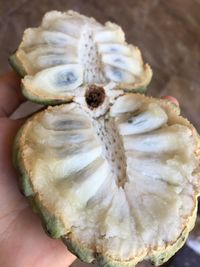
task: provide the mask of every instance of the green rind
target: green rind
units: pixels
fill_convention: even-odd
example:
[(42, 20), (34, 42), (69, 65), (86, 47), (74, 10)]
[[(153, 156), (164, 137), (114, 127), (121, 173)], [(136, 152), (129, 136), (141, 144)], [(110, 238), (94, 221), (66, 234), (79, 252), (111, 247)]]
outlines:
[(17, 58), (15, 54), (15, 53), (11, 55), (8, 60), (12, 68), (22, 77), (24, 77), (26, 74), (26, 72), (21, 63)]
[(95, 254), (93, 250), (88, 248), (87, 247), (83, 245), (78, 243), (71, 238), (70, 239), (70, 235), (68, 236), (64, 236), (63, 235), (62, 240), (67, 247), (69, 251), (73, 253), (75, 255), (81, 260), (84, 262), (88, 263), (92, 263), (95, 259)]
[(152, 256), (151, 255), (150, 261), (153, 266), (159, 266), (163, 264), (169, 260), (184, 244), (188, 236), (189, 232), (185, 231), (184, 231), (181, 236), (177, 241), (174, 246), (171, 247), (170, 250), (167, 250), (162, 253), (155, 253), (158, 255)]
[(147, 86), (143, 87), (140, 87), (134, 90), (134, 93), (145, 94), (147, 90), (148, 83)]
[(102, 267), (136, 267), (134, 266), (138, 263), (133, 261), (134, 260), (128, 261), (117, 261), (108, 257), (102, 255), (98, 255), (96, 258), (99, 266)]
[(22, 166), (22, 162), (21, 158), (22, 156), (20, 150), (19, 142), (26, 124), (24, 124), (18, 131), (14, 141), (13, 152), (13, 164), (16, 169), (20, 172), (19, 181), (20, 189), (25, 196), (30, 196), (34, 194), (34, 192), (27, 172), (24, 166)]
[(29, 197), (29, 200), (33, 209), (38, 213), (42, 221), (42, 225), (46, 233), (52, 238), (57, 239), (64, 235), (65, 233), (65, 228), (63, 224), (53, 215), (49, 213), (47, 209), (43, 206), (41, 204), (38, 200), (36, 196), (34, 197)]
[[(126, 93), (132, 93), (135, 94), (133, 93), (138, 94), (136, 93), (141, 94), (145, 94), (148, 88), (147, 89), (148, 83), (147, 86), (139, 87), (134, 89), (130, 89), (124, 88), (123, 91)], [(118, 90), (123, 90), (121, 88), (116, 89)]]
[(26, 90), (26, 89), (22, 84), (22, 93), (26, 98), (35, 103), (45, 105), (52, 105), (52, 106), (60, 104), (68, 103), (72, 100), (66, 100), (54, 99), (42, 98), (38, 96), (31, 94), (30, 91)]

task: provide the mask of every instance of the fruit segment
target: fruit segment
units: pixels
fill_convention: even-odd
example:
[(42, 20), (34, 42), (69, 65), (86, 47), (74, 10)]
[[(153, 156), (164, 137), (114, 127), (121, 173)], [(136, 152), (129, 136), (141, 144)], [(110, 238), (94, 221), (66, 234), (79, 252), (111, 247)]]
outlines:
[(68, 65), (63, 65), (45, 69), (39, 72), (34, 76), (30, 76), (28, 75), (24, 77), (23, 84), (24, 88), (28, 88), (28, 92), (34, 96), (38, 97), (42, 96), (43, 99), (57, 99), (59, 93), (59, 99), (71, 99), (74, 94), (73, 92), (76, 88), (82, 84), (83, 78), (83, 71), (81, 67), (77, 64), (70, 64)]
[(148, 132), (158, 128), (164, 125), (167, 121), (167, 115), (164, 110), (157, 105), (152, 104), (144, 111), (139, 113), (141, 114), (134, 114), (133, 117), (128, 116), (128, 119), (126, 115), (125, 118), (120, 120), (119, 125), (120, 132), (122, 135), (126, 135), (137, 134)]
[[(199, 145), (198, 136), (192, 125), (173, 110), (171, 104), (166, 101), (147, 97), (137, 94), (122, 93), (112, 102), (108, 102), (108, 88), (99, 88), (92, 86), (88, 92), (88, 87), (82, 88), (86, 93), (74, 98), (74, 102), (49, 108), (33, 116), (25, 125), (17, 142), (18, 165), (22, 173), (27, 174), (22, 178), (27, 180), (32, 189), (32, 197), (36, 203), (40, 202), (41, 214), (45, 212), (57, 221), (52, 227), (52, 232), (61, 237), (68, 246), (83, 259), (90, 262), (96, 257), (101, 266), (111, 266), (115, 265), (126, 266), (134, 266), (142, 260), (152, 260), (157, 266), (169, 259), (183, 244), (189, 232), (193, 226), (196, 214), (197, 198), (200, 192), (199, 181)], [(101, 101), (97, 101), (97, 96), (101, 97)], [(87, 95), (91, 94), (88, 102)]]
[[(15, 54), (11, 56), (10, 61), (14, 68), (25, 77), (22, 81), (23, 91), (26, 97), (33, 101), (38, 102), (48, 103), (69, 102), (74, 96), (73, 92), (68, 90), (80, 88), (85, 85), (98, 84), (104, 85), (111, 84), (113, 90), (120, 89), (124, 89), (132, 91), (144, 90), (150, 81), (152, 76), (152, 71), (149, 65), (143, 63), (142, 57), (138, 48), (132, 45), (127, 44), (123, 30), (116, 24), (108, 22), (103, 25), (93, 19), (72, 11), (65, 12), (65, 13), (53, 11), (45, 15), (41, 24), (38, 28), (29, 28), (24, 32), (23, 39)], [(56, 91), (52, 94), (52, 90)]]

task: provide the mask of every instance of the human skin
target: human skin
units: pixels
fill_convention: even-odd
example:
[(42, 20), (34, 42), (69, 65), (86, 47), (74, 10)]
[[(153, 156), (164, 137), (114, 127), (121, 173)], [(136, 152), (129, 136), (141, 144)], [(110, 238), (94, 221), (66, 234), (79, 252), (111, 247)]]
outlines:
[(43, 230), (39, 219), (37, 215), (33, 213), (26, 200), (21, 194), (19, 190), (17, 177), (18, 175), (12, 164), (12, 149), (14, 138), (18, 130), (23, 123), (25, 119), (15, 120), (9, 118), (13, 111), (17, 109), (19, 105), (25, 101), (20, 89), (20, 78), (14, 73), (9, 73), (4, 75), (0, 76), (0, 266), (5, 267), (67, 267), (75, 260), (75, 256), (71, 254), (60, 240), (53, 240), (46, 235)]

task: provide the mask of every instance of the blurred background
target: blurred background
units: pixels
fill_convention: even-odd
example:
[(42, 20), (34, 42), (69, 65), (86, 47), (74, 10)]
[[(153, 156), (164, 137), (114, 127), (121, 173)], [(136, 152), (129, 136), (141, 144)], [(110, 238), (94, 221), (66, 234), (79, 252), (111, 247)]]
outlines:
[[(152, 81), (149, 87), (148, 94), (159, 97), (165, 95), (173, 95), (179, 100), (182, 112), (197, 128), (200, 132), (200, 42), (200, 0), (111, 0), (31, 0), (0, 0), (0, 41), (1, 45), (0, 56), (0, 74), (9, 70), (8, 59), (9, 55), (18, 47), (24, 30), (28, 27), (35, 27), (39, 24), (44, 13), (50, 10), (64, 10), (73, 9), (86, 15), (95, 17), (97, 20), (103, 23), (108, 20), (121, 25), (126, 34), (127, 41), (137, 46), (141, 49), (144, 60), (151, 65), (154, 73)], [(188, 243), (192, 249), (186, 244), (164, 267), (200, 267), (200, 227), (197, 225), (195, 230)], [(33, 109), (38, 108), (35, 105), (28, 103), (19, 110), (17, 115), (23, 115)], [(72, 267), (85, 266), (85, 267), (90, 265), (81, 263), (77, 260)], [(144, 263), (139, 267), (150, 266), (149, 264)]]

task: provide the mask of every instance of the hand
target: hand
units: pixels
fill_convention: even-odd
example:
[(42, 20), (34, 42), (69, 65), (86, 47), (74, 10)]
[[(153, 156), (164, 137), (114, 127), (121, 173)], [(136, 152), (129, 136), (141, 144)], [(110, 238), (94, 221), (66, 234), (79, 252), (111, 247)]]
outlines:
[(53, 240), (46, 235), (43, 230), (38, 216), (32, 212), (25, 198), (19, 193), (17, 178), (17, 174), (12, 164), (12, 145), (17, 131), (24, 121), (22, 120), (13, 120), (9, 118), (9, 115), (25, 100), (20, 92), (20, 79), (15, 73), (10, 73), (0, 77), (0, 266), (5, 267), (67, 267), (74, 261), (75, 257), (71, 254), (60, 240)]

